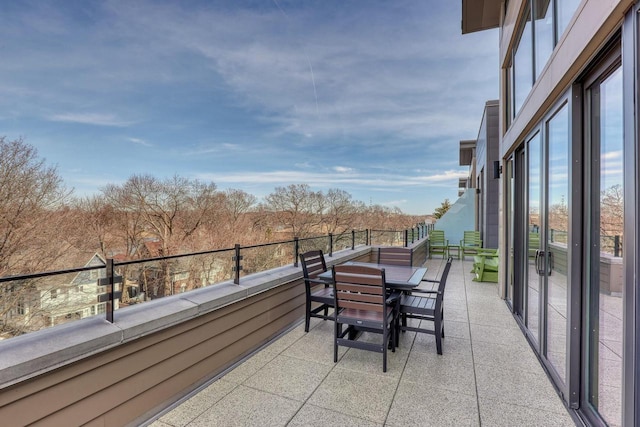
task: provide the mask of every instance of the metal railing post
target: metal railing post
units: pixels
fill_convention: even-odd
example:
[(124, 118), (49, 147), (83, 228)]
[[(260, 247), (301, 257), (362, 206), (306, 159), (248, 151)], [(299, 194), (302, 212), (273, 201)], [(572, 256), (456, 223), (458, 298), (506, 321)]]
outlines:
[(298, 267), (299, 251), (299, 239), (298, 237), (294, 237), (294, 267)]
[(122, 276), (115, 275), (114, 268), (114, 259), (108, 258), (106, 265), (106, 277), (98, 279), (98, 286), (107, 286), (107, 292), (98, 296), (98, 302), (106, 302), (106, 320), (113, 324), (114, 320), (115, 300), (120, 298), (122, 294), (122, 291), (117, 290), (116, 285), (123, 283)]
[(333, 234), (331, 233), (329, 233), (329, 256), (332, 257), (333, 253)]
[(370, 246), (370, 230), (368, 229), (364, 230), (366, 231), (366, 236), (365, 241), (367, 246)]
[(408, 229), (405, 229), (404, 232), (404, 247), (408, 247)]
[(351, 249), (354, 250), (355, 248), (355, 230), (352, 230), (352, 242)]
[(614, 255), (615, 257), (619, 257), (620, 255), (620, 237), (619, 235), (615, 235), (614, 238)]
[(242, 260), (242, 256), (240, 254), (240, 244), (235, 244), (235, 253), (233, 259), (235, 263), (233, 269), (234, 273), (235, 271), (234, 284), (240, 285), (240, 272), (242, 268), (240, 261)]

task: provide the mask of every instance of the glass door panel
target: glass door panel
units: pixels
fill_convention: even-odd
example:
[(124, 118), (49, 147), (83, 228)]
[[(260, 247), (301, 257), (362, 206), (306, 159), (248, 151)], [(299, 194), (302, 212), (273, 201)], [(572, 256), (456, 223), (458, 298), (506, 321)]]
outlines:
[(548, 179), (547, 184), (547, 203), (546, 238), (544, 254), (546, 267), (544, 273), (546, 277), (547, 290), (546, 313), (546, 354), (547, 358), (558, 374), (562, 382), (566, 382), (566, 354), (568, 325), (567, 320), (568, 279), (569, 264), (568, 249), (569, 211), (568, 207), (569, 189), (569, 115), (567, 103), (547, 122)]
[(624, 295), (622, 283), (623, 256), (621, 243), (623, 239), (623, 134), (622, 73), (620, 67), (588, 88), (588, 98), (590, 102), (591, 158), (591, 181), (589, 221), (589, 271), (587, 355), (587, 400), (609, 425), (621, 425), (623, 334), (623, 307)]
[(528, 186), (527, 190), (528, 200), (527, 223), (528, 234), (526, 282), (527, 286), (526, 297), (527, 304), (526, 315), (526, 324), (536, 342), (539, 342), (540, 300), (540, 278), (539, 274), (540, 256), (540, 217), (541, 163), (541, 136), (539, 132), (527, 143), (528, 177)]

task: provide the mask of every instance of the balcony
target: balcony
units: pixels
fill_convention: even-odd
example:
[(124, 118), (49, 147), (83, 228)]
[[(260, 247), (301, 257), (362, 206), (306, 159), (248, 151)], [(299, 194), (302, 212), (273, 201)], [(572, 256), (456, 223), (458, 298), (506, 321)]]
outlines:
[[(314, 418), (328, 424), (343, 423), (369, 425), (424, 424), (424, 420), (438, 420), (436, 424), (537, 424), (541, 420), (559, 425), (574, 425), (571, 419), (503, 301), (498, 296), (496, 284), (471, 282), (471, 262), (454, 261), (446, 292), (444, 356), (437, 356), (433, 337), (404, 333), (397, 353), (390, 353), (389, 371), (383, 375), (380, 354), (341, 349), (339, 363), (332, 363), (332, 322), (317, 321), (306, 335), (299, 324), (303, 316), (304, 293), (300, 268), (291, 264), (243, 276), (236, 285), (232, 279), (215, 285), (121, 308), (113, 312), (113, 323), (99, 315), (0, 341), (0, 417), (15, 424), (76, 422), (124, 425), (153, 423), (158, 426), (230, 424), (231, 420), (237, 425), (288, 425), (311, 424)], [(331, 253), (329, 265), (352, 259), (373, 262), (377, 249), (368, 241)], [(415, 263), (425, 261), (428, 247), (424, 234), (405, 234), (398, 241), (414, 248)], [(429, 275), (436, 278), (443, 260), (428, 260)]]
[[(499, 298), (496, 284), (471, 282), (471, 261), (454, 261), (446, 290), (444, 355), (436, 355), (434, 337), (409, 332), (402, 335), (399, 350), (389, 354), (389, 372), (382, 373), (380, 354), (353, 349), (340, 348), (338, 364), (333, 363), (333, 323), (316, 319), (308, 333), (298, 324), (255, 354), (221, 374), (213, 381), (202, 386), (196, 393), (160, 414), (151, 425), (157, 427), (192, 425), (388, 425), (540, 425), (569, 426), (574, 424), (506, 306)], [(436, 278), (444, 263), (440, 258), (426, 261), (431, 276)]]

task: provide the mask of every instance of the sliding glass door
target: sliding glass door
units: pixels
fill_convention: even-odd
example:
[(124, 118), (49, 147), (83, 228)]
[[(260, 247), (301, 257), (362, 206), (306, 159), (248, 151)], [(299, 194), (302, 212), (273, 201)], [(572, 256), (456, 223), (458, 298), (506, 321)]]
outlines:
[(547, 163), (545, 204), (546, 208), (544, 242), (539, 258), (539, 263), (543, 267), (538, 269), (538, 274), (542, 276), (546, 291), (545, 328), (546, 335), (545, 339), (546, 357), (556, 374), (562, 386), (566, 384), (568, 320), (567, 302), (569, 297), (568, 273), (570, 269), (569, 244), (569, 210), (568, 201), (570, 196), (569, 171), (570, 136), (569, 117), (569, 106), (565, 102), (546, 123), (546, 143)]
[(557, 383), (562, 389), (566, 388), (568, 333), (569, 328), (567, 304), (569, 293), (568, 273), (570, 268), (568, 237), (570, 211), (569, 207), (570, 145), (570, 107), (565, 97), (556, 108), (549, 114), (515, 154), (515, 165), (511, 162), (506, 164), (516, 168), (515, 172), (507, 169), (507, 249), (509, 254), (507, 270), (508, 296), (512, 296), (514, 312), (520, 316), (527, 329), (527, 334), (552, 372)]
[(616, 60), (586, 88), (585, 99), (588, 128), (590, 179), (584, 184), (589, 187), (586, 208), (588, 226), (587, 241), (588, 245), (587, 262), (587, 311), (585, 367), (587, 365), (585, 401), (608, 425), (622, 425), (623, 312), (624, 292), (622, 268), (624, 256), (622, 251), (623, 233), (624, 184), (623, 175), (623, 111), (622, 70)]

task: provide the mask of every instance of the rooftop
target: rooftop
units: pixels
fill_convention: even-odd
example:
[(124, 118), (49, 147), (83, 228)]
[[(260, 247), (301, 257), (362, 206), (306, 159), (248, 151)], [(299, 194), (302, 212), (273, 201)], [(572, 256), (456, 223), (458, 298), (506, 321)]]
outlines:
[[(436, 354), (434, 337), (408, 332), (402, 335), (399, 349), (389, 355), (388, 373), (382, 373), (382, 356), (376, 353), (340, 348), (338, 363), (333, 363), (333, 323), (313, 318), (309, 334), (299, 324), (191, 395), (149, 422), (154, 427), (181, 426), (246, 425), (357, 425), (361, 426), (400, 425), (479, 425), (506, 426), (523, 425), (574, 426), (571, 418), (504, 302), (499, 298), (496, 284), (472, 282), (471, 261), (456, 261), (450, 272), (445, 295), (445, 337), (442, 357)], [(440, 258), (426, 261), (429, 277), (437, 277), (444, 263)]]

